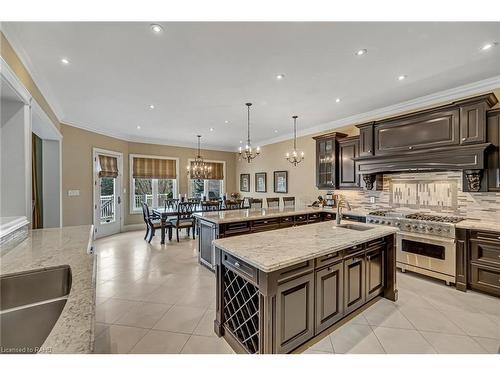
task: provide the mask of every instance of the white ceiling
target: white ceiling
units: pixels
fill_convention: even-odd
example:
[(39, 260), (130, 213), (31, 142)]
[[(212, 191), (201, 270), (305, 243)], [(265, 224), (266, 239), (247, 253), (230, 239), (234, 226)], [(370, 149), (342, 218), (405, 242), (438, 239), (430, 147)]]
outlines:
[[(292, 128), (292, 115), (299, 115), (298, 127), (303, 133), (330, 122), (477, 81), (500, 75), (500, 45), (485, 52), (480, 49), (485, 42), (500, 41), (500, 23), (180, 23), (162, 22), (165, 31), (159, 35), (152, 34), (148, 23), (137, 22), (119, 23), (29, 23), (2, 23), (4, 32), (31, 72), (61, 121), (124, 138), (161, 143), (196, 146), (196, 134), (203, 134), (202, 147), (235, 150), (246, 136), (246, 101), (252, 102), (252, 140), (255, 145), (290, 136)], [(355, 56), (355, 51), (363, 48), (369, 50), (365, 56)], [(64, 57), (70, 60), (70, 65), (63, 65), (59, 60)], [(278, 82), (275, 75), (282, 72), (286, 78)], [(408, 75), (407, 79), (398, 82), (397, 77), (402, 74)], [(155, 104), (155, 110), (148, 110), (149, 104)], [(334, 103), (338, 96), (342, 102)]]

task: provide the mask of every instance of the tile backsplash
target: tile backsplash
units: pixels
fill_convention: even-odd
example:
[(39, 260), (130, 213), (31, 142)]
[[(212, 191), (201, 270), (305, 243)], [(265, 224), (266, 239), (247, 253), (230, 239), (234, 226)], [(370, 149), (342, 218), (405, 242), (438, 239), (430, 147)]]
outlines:
[[(500, 220), (500, 193), (470, 193), (462, 191), (462, 173), (458, 171), (441, 171), (437, 172), (424, 172), (387, 174), (383, 176), (383, 189), (378, 191), (340, 190), (336, 192), (344, 195), (354, 209), (368, 210), (383, 209), (389, 209), (412, 212), (419, 211), (440, 214), (456, 215), (469, 218), (492, 220)], [(375, 197), (375, 203), (370, 203), (370, 197)]]

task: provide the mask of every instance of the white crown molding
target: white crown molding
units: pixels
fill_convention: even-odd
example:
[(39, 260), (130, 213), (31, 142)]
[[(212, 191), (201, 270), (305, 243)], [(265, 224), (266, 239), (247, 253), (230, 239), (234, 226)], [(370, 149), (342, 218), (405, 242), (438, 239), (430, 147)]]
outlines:
[[(128, 142), (137, 143), (143, 143), (148, 144), (159, 145), (188, 148), (192, 149), (196, 149), (196, 141), (190, 142), (175, 142), (154, 138), (145, 137), (137, 136), (133, 136), (126, 134), (115, 132), (98, 129), (93, 127), (80, 124), (71, 121), (63, 120), (62, 119), (61, 124), (77, 128), (113, 138)], [(202, 150), (211, 151), (220, 151), (235, 152), (234, 148), (230, 147), (220, 146), (210, 146), (202, 148)]]
[(29, 74), (52, 110), (58, 119), (64, 118), (64, 113), (62, 107), (57, 99), (57, 98), (47, 81), (37, 71), (34, 65), (30, 60), (29, 55), (23, 47), (16, 35), (15, 32), (9, 31), (4, 22), (1, 29), (1, 30)]
[[(500, 89), (500, 76), (495, 76), (480, 81), (431, 94), (406, 101), (337, 120), (317, 125), (297, 132), (297, 137), (315, 134), (341, 127), (379, 120), (396, 115), (446, 103)], [(256, 142), (256, 145), (263, 146), (293, 139), (293, 131), (270, 139), (262, 142)]]

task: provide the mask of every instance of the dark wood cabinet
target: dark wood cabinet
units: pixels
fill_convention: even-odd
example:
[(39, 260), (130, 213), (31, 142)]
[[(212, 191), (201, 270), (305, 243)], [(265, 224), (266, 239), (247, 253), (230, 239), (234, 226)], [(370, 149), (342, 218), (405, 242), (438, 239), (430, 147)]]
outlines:
[(359, 129), (360, 133), (359, 138), (359, 156), (363, 157), (366, 156), (370, 156), (374, 154), (374, 121), (366, 124), (356, 125)]
[(302, 276), (291, 280), (279, 285), (276, 293), (276, 315), (275, 330), (276, 344), (275, 353), (287, 353), (308, 340), (314, 335), (314, 272)]
[(338, 188), (356, 188), (360, 186), (360, 177), (356, 170), (356, 163), (354, 159), (359, 156), (359, 136), (349, 137), (339, 140), (339, 179)]
[(486, 112), (489, 107), (485, 102), (481, 102), (462, 106), (460, 108), (460, 144), (483, 143), (486, 141)]
[(495, 191), (500, 192), (500, 109), (489, 111), (487, 115), (487, 142), (490, 142), (492, 145), (488, 151), (487, 160), (488, 189), (490, 191)]
[(458, 145), (459, 143), (459, 110), (444, 110), (423, 114), (419, 114), (406, 118), (383, 122), (375, 125), (374, 130), (375, 155), (383, 155), (422, 149)]
[(316, 186), (320, 189), (336, 189), (338, 185), (338, 174), (339, 168), (338, 161), (339, 151), (338, 140), (346, 137), (346, 134), (334, 132), (315, 137), (312, 138), (316, 140)]
[(366, 255), (366, 301), (370, 300), (374, 298), (380, 294), (384, 287), (384, 278), (385, 272), (384, 268), (385, 262), (385, 244), (381, 244), (373, 247), (367, 250)]
[(500, 297), (500, 232), (476, 230), (457, 229), (457, 256), (456, 279), (456, 285), (457, 289), (465, 292), (468, 288), (498, 296)]
[(341, 261), (324, 268), (315, 273), (316, 284), (315, 289), (315, 305), (316, 309), (315, 316), (315, 333), (317, 334), (330, 326), (342, 318), (344, 313), (343, 284), (343, 265)]
[(364, 304), (366, 299), (365, 288), (365, 260), (364, 251), (350, 256), (344, 260), (344, 310), (346, 314), (348, 314)]

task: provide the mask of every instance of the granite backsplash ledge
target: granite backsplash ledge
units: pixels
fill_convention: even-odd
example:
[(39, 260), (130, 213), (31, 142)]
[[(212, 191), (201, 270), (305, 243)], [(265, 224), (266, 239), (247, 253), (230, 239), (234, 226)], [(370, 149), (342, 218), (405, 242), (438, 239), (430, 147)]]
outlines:
[[(436, 172), (424, 172), (385, 174), (383, 178), (383, 189), (378, 191), (358, 190), (336, 190), (336, 192), (344, 195), (354, 210), (368, 211), (390, 209), (392, 210), (414, 212), (420, 211), (444, 215), (455, 215), (467, 218), (493, 221), (500, 220), (500, 193), (490, 192), (471, 193), (463, 191), (462, 171), (438, 171)], [(375, 203), (370, 202), (371, 197), (375, 199)]]

